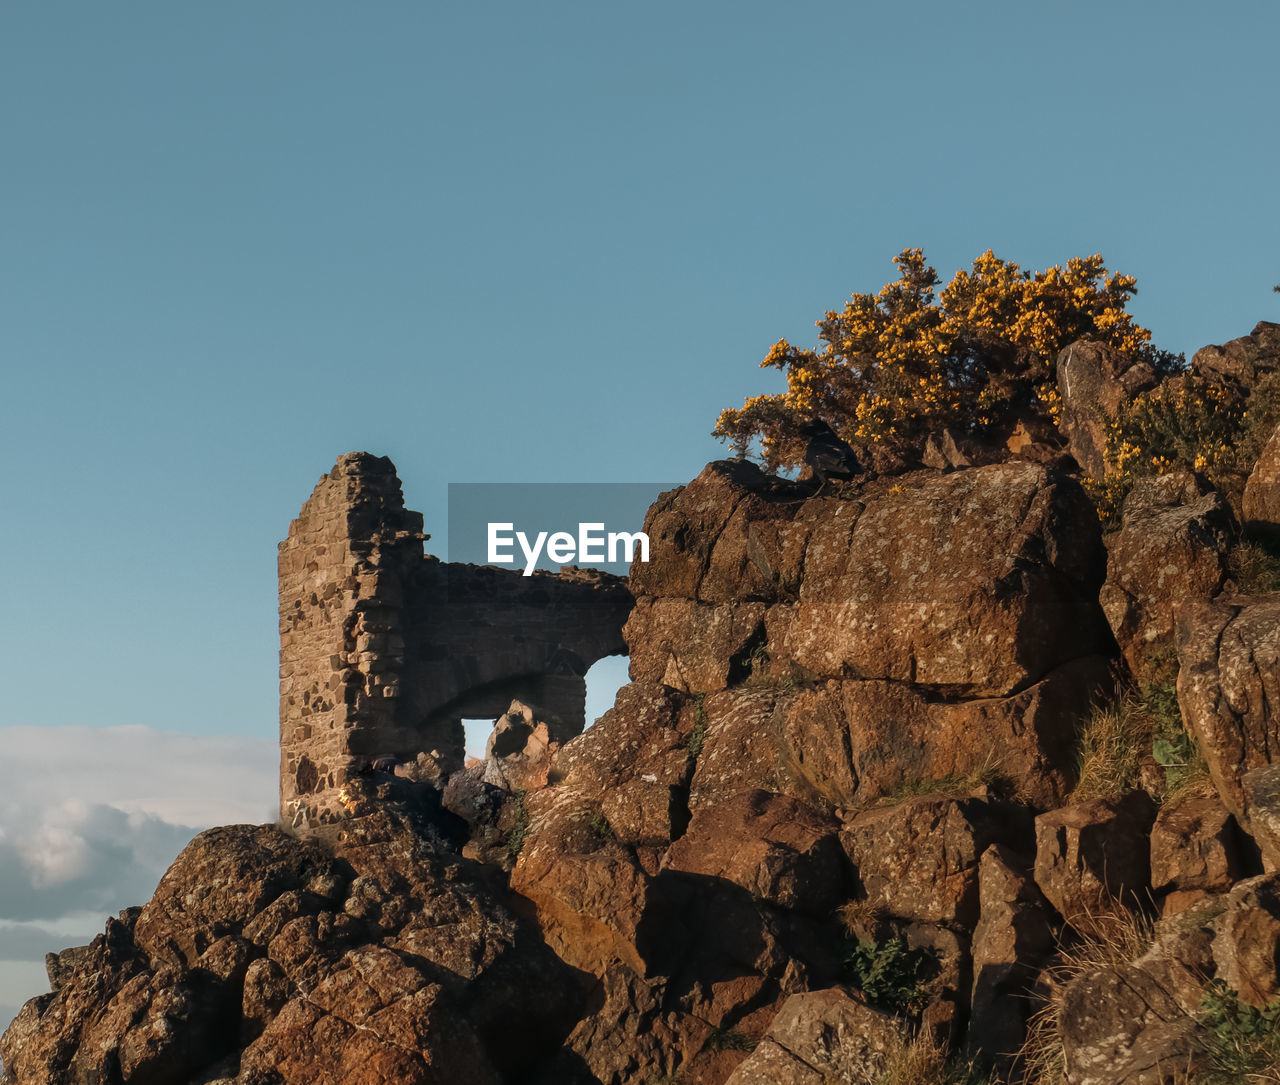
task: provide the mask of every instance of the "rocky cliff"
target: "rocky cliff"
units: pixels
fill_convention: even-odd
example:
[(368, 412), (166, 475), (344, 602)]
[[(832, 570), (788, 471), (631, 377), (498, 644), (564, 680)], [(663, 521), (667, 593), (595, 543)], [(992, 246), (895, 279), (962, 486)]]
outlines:
[[(300, 836), (275, 826), (232, 826), (201, 833), (178, 858), (148, 903), (119, 915), (92, 944), (50, 957), (51, 992), (30, 1000), (0, 1041), (7, 1083), (170, 1085), (349, 1083), (708, 1085), (947, 1082), (947, 1055), (976, 1079), (1115, 1085), (1252, 1079), (1222, 1077), (1224, 1037), (1265, 1068), (1280, 990), (1280, 595), (1251, 593), (1231, 557), (1241, 533), (1233, 506), (1189, 473), (1137, 484), (1109, 537), (1060, 448), (1025, 447), (966, 457), (952, 439), (935, 467), (835, 486), (776, 479), (741, 461), (716, 462), (648, 511), (653, 561), (634, 567), (625, 636), (633, 679), (598, 723), (572, 738), (519, 701), (497, 719), (485, 761), (437, 774), (417, 772), (407, 749), (361, 773), (353, 760), (336, 816)], [(1063, 443), (1096, 453), (1108, 407), (1133, 381), (1109, 361), (1076, 349)], [(1269, 331), (1204, 355), (1225, 380), (1264, 367)], [(1280, 505), (1273, 462), (1265, 454), (1248, 488), (1252, 521)]]

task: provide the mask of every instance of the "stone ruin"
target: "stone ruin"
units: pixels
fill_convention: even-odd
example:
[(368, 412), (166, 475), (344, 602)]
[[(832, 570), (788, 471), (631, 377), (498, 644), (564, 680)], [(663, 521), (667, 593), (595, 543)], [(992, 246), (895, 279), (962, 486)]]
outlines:
[(598, 658), (627, 652), (621, 630), (634, 602), (624, 580), (600, 571), (571, 568), (524, 577), (519, 571), (445, 562), (424, 553), (423, 516), (404, 507), (400, 481), (391, 460), (360, 451), (342, 456), (316, 487), (279, 547), (281, 823), (302, 831), (339, 818), (346, 784), (384, 757), (443, 778), (462, 766), (464, 754), (463, 718), (497, 718), (515, 698), (535, 706), (555, 741), (563, 743), (585, 726), (585, 672)]

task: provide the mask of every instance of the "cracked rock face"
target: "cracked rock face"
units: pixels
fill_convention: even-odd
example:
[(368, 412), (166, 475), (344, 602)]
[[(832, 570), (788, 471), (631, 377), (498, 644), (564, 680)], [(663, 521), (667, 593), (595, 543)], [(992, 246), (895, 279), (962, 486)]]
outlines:
[[(986, 1069), (1013, 1075), (1031, 1011), (1053, 990), (1071, 1085), (1168, 1085), (1199, 1056), (1196, 1017), (1208, 980), (1222, 977), (1258, 1006), (1280, 991), (1280, 900), (1245, 831), (1273, 863), (1280, 847), (1280, 739), (1271, 710), (1280, 693), (1280, 600), (1206, 598), (1220, 584), (1222, 507), (1189, 477), (1137, 487), (1114, 547), (1108, 585), (1138, 608), (1115, 627), (1126, 652), (1161, 642), (1178, 616), (1179, 700), (1221, 794), (1184, 794), (1161, 808), (1140, 789), (1070, 805), (1082, 721), (1094, 701), (1115, 694), (1116, 644), (1097, 599), (1106, 567), (1093, 509), (1070, 476), (1030, 461), (958, 467), (920, 470), (831, 489), (767, 478), (749, 464), (720, 462), (657, 501), (646, 520), (654, 559), (631, 576), (636, 605), (625, 628), (633, 680), (586, 732), (558, 731), (544, 706), (503, 697), (485, 758), (451, 773), (447, 756), (380, 757), (344, 784), (342, 809), (297, 838), (270, 826), (231, 826), (202, 833), (182, 852), (146, 906), (122, 913), (93, 944), (50, 956), (52, 992), (30, 1001), (0, 1041), (8, 1085), (654, 1085), (817, 1085), (874, 1082), (917, 1034), (964, 1051)], [(1046, 971), (1063, 940), (1163, 908), (1156, 944), (1065, 979)], [(917, 982), (875, 986), (898, 968)]]
[(764, 1040), (733, 1074), (725, 1085), (824, 1085), (828, 1081), (873, 1082), (884, 1069), (890, 1053), (904, 1042), (908, 1034), (903, 1020), (867, 1006), (857, 993), (841, 987), (792, 996), (784, 1003)]
[(1235, 532), (1234, 518), (1223, 496), (1209, 491), (1192, 475), (1184, 472), (1137, 481), (1126, 499), (1121, 529), (1108, 538), (1107, 580), (1100, 593), (1100, 602), (1132, 673), (1141, 680), (1148, 675), (1150, 661), (1173, 647), (1177, 604), (1185, 600), (1206, 599), (1218, 592), (1227, 578), (1227, 551)]
[[(183, 1084), (230, 1058), (245, 1085), (292, 1081), (329, 1082), (496, 1083), (563, 1037), (576, 1017), (578, 988), (535, 933), (497, 901), (475, 865), (459, 860), (412, 826), (383, 813), (352, 821), (332, 853), (267, 826), (233, 826), (203, 832), (182, 852), (132, 926), (115, 921), (61, 976), (59, 991), (29, 1003), (2, 1041), (6, 1080), (80, 1083), (117, 1081)], [(515, 1000), (530, 1002), (517, 1022), (506, 1018)]]
[(1178, 698), (1183, 718), (1207, 761), (1214, 786), (1229, 810), (1249, 828), (1249, 802), (1241, 780), (1245, 773), (1280, 760), (1280, 722), (1275, 707), (1280, 701), (1280, 597), (1241, 598), (1226, 600), (1192, 600), (1183, 605), (1178, 612)]

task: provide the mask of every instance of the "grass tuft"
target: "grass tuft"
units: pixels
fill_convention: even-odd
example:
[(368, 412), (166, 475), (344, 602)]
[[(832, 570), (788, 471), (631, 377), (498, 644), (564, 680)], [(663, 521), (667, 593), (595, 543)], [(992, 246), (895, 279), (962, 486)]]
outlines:
[(939, 1045), (930, 1032), (923, 1030), (912, 1040), (901, 1043), (890, 1052), (884, 1069), (876, 1080), (874, 1085), (986, 1085), (990, 1079), (978, 1072), (971, 1063), (962, 1063), (948, 1058), (945, 1049)]
[(1246, 595), (1268, 594), (1280, 591), (1280, 547), (1273, 543), (1245, 537), (1239, 540), (1229, 550), (1227, 556), (1228, 571), (1239, 592)]
[(1154, 938), (1154, 925), (1150, 917), (1123, 910), (1070, 920), (1082, 933), (1071, 942), (1063, 944), (1044, 974), (1045, 1001), (1029, 1021), (1027, 1037), (1019, 1053), (1019, 1061), (1025, 1068), (1025, 1081), (1037, 1085), (1063, 1085), (1066, 1081), (1066, 1064), (1059, 1022), (1063, 998), (1070, 983), (1083, 975), (1102, 970), (1120, 970), (1147, 952)]

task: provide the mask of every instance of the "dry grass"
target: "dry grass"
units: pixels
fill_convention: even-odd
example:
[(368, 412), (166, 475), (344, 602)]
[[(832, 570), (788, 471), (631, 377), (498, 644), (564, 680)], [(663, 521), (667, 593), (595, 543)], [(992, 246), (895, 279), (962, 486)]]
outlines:
[(885, 914), (882, 908), (879, 904), (868, 899), (847, 901), (836, 909), (836, 918), (845, 934), (850, 937), (870, 941), (876, 940), (882, 920)]
[(1280, 557), (1277, 553), (1277, 545), (1272, 542), (1243, 538), (1235, 543), (1227, 553), (1228, 571), (1239, 593), (1247, 595), (1275, 593), (1280, 590)]
[(948, 1058), (945, 1049), (939, 1046), (928, 1031), (923, 1031), (914, 1039), (903, 1043), (891, 1052), (884, 1069), (876, 1080), (876, 1085), (981, 1085), (989, 1079), (979, 1074), (971, 1064), (962, 1064)]
[(883, 806), (894, 805), (913, 798), (928, 796), (963, 796), (983, 788), (988, 788), (997, 793), (1005, 793), (1012, 790), (1011, 780), (1002, 772), (997, 756), (993, 753), (988, 755), (987, 761), (965, 773), (932, 778), (902, 781), (891, 792), (878, 800), (876, 805)]
[(1151, 747), (1155, 723), (1154, 717), (1136, 696), (1130, 695), (1108, 705), (1096, 706), (1083, 723), (1080, 741), (1078, 781), (1072, 796), (1072, 801), (1079, 802), (1116, 794), (1137, 786), (1142, 757)]
[(1149, 917), (1123, 910), (1112, 913), (1070, 919), (1089, 933), (1061, 946), (1056, 957), (1044, 974), (1043, 1004), (1030, 1020), (1027, 1038), (1018, 1056), (1024, 1068), (1023, 1085), (1064, 1085), (1066, 1078), (1065, 1056), (1059, 1026), (1059, 1017), (1066, 988), (1074, 979), (1099, 970), (1117, 970), (1130, 964), (1150, 949), (1154, 935), (1154, 926)]

